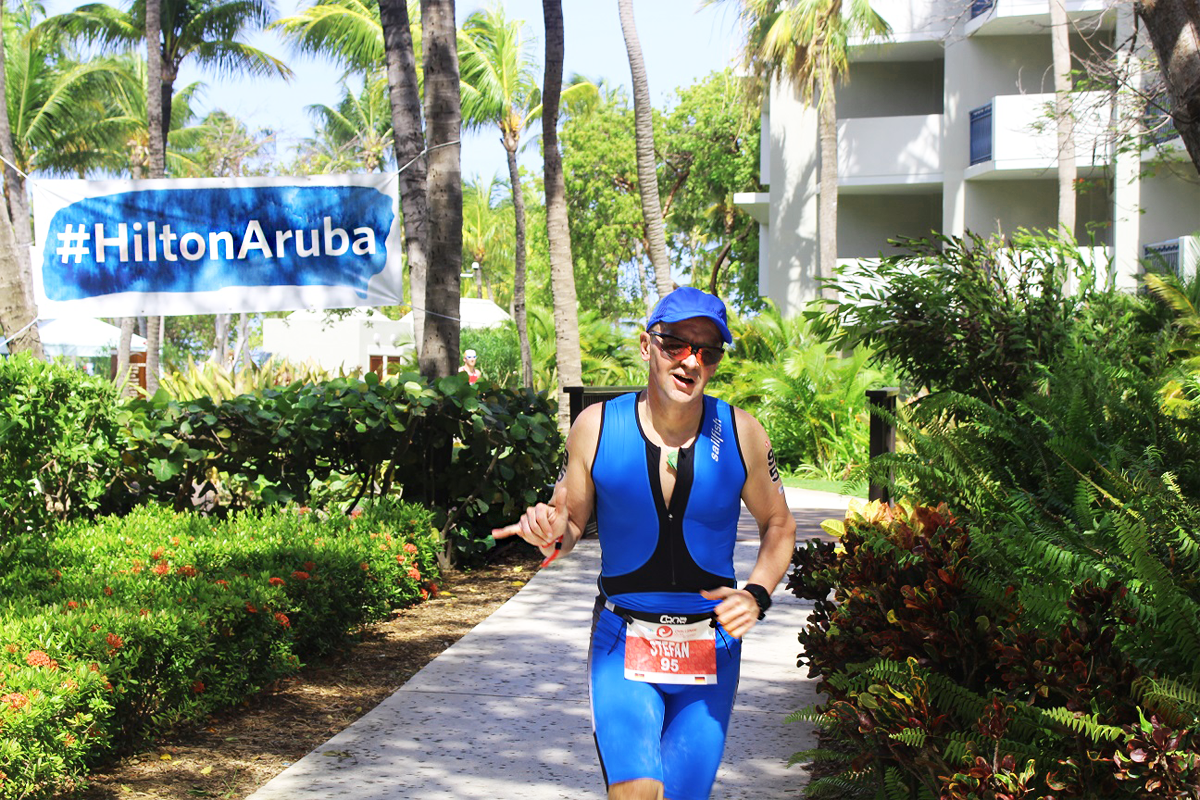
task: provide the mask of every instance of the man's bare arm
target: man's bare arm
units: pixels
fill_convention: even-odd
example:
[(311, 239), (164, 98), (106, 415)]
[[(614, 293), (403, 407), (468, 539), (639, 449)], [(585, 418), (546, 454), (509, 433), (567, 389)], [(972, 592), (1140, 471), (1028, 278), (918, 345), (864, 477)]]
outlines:
[[(786, 573), (795, 547), (795, 520), (787, 504), (769, 440), (761, 424), (748, 413), (734, 408), (735, 421), (747, 468), (747, 476), (741, 499), (757, 522), (760, 533), (760, 546), (758, 556), (746, 584), (756, 584), (771, 593)], [(758, 602), (751, 592), (723, 587), (703, 594), (708, 597), (721, 600), (716, 610), (718, 620), (731, 635), (740, 638), (756, 624), (759, 614)]]

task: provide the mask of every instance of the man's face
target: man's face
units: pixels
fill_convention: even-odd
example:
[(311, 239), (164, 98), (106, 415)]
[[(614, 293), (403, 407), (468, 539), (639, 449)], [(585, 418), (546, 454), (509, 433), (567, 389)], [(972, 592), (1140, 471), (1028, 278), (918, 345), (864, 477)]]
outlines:
[[(715, 359), (705, 359), (695, 351), (695, 345), (720, 350), (724, 344), (717, 325), (703, 316), (672, 323), (661, 323), (654, 331), (641, 333), (641, 356), (649, 365), (649, 385), (663, 391), (669, 398), (686, 403), (699, 397), (716, 370)], [(693, 345), (681, 360), (677, 360), (667, 352), (667, 348), (678, 348), (682, 342)]]

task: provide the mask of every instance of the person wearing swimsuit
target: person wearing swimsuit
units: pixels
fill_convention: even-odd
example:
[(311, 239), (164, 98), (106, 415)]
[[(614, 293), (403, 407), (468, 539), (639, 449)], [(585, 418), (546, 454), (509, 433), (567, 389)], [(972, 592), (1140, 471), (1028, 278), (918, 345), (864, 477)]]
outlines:
[[(493, 531), (497, 538), (518, 534), (549, 558), (568, 554), (595, 512), (602, 563), (588, 661), (593, 728), (609, 800), (704, 800), (709, 797), (721, 759), (738, 680), (742, 640), (770, 606), (770, 594), (788, 569), (795, 545), (795, 521), (787, 505), (766, 432), (750, 414), (703, 393), (731, 339), (723, 301), (698, 289), (683, 286), (660, 300), (640, 337), (640, 354), (649, 367), (646, 389), (583, 409), (568, 434), (565, 462), (550, 503), (531, 506), (517, 523)], [(746, 583), (739, 590), (732, 564), (738, 518), (743, 501), (759, 525), (759, 554)]]

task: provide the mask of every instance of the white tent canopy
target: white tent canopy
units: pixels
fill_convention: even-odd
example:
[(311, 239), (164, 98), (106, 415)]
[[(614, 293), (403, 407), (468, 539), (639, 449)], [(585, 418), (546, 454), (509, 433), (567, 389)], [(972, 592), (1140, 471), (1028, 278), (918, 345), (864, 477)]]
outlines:
[[(44, 351), (49, 356), (93, 357), (110, 355), (116, 351), (120, 340), (120, 328), (97, 319), (85, 317), (39, 320), (38, 328)], [(147, 340), (135, 334), (132, 338), (131, 351), (145, 351)]]
[[(460, 302), (460, 328), (488, 328), (498, 326), (512, 319), (506, 311), (490, 299), (461, 297)], [(411, 312), (401, 317), (401, 322), (407, 324), (411, 330), (413, 317)]]

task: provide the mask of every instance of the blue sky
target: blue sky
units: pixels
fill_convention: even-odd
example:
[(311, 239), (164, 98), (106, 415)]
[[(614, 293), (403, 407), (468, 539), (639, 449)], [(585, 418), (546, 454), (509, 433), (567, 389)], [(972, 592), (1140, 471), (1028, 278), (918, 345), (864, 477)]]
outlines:
[[(738, 40), (736, 13), (732, 1), (702, 9), (700, 0), (634, 0), (635, 15), (654, 104), (661, 108), (677, 87), (690, 85), (711, 71), (727, 67), (736, 60)], [(316, 103), (336, 104), (340, 71), (330, 63), (292, 54), (275, 34), (264, 34), (254, 39), (254, 44), (285, 60), (297, 75), (290, 84), (277, 80), (221, 80), (212, 74), (185, 70), (177, 86), (201, 79), (207, 86), (201, 108), (219, 107), (247, 121), (253, 127), (271, 127), (279, 132), (279, 147), (282, 152), (312, 132), (305, 106)], [(611, 83), (629, 86), (628, 62), (620, 28), (617, 0), (563, 0), (566, 42), (565, 75), (577, 72), (593, 79), (604, 77)], [(463, 171), (465, 177), (497, 175), (506, 178), (504, 152), (496, 133), (464, 134)], [(538, 43), (537, 52), (542, 53), (542, 0), (504, 0), (507, 17), (525, 20)], [(486, 3), (475, 0), (457, 0), (456, 11), (460, 22)], [(278, 0), (281, 16), (310, 4), (305, 0)], [(72, 7), (85, 0), (52, 0), (47, 4), (49, 14)], [(534, 148), (529, 148), (523, 158), (541, 159)]]

